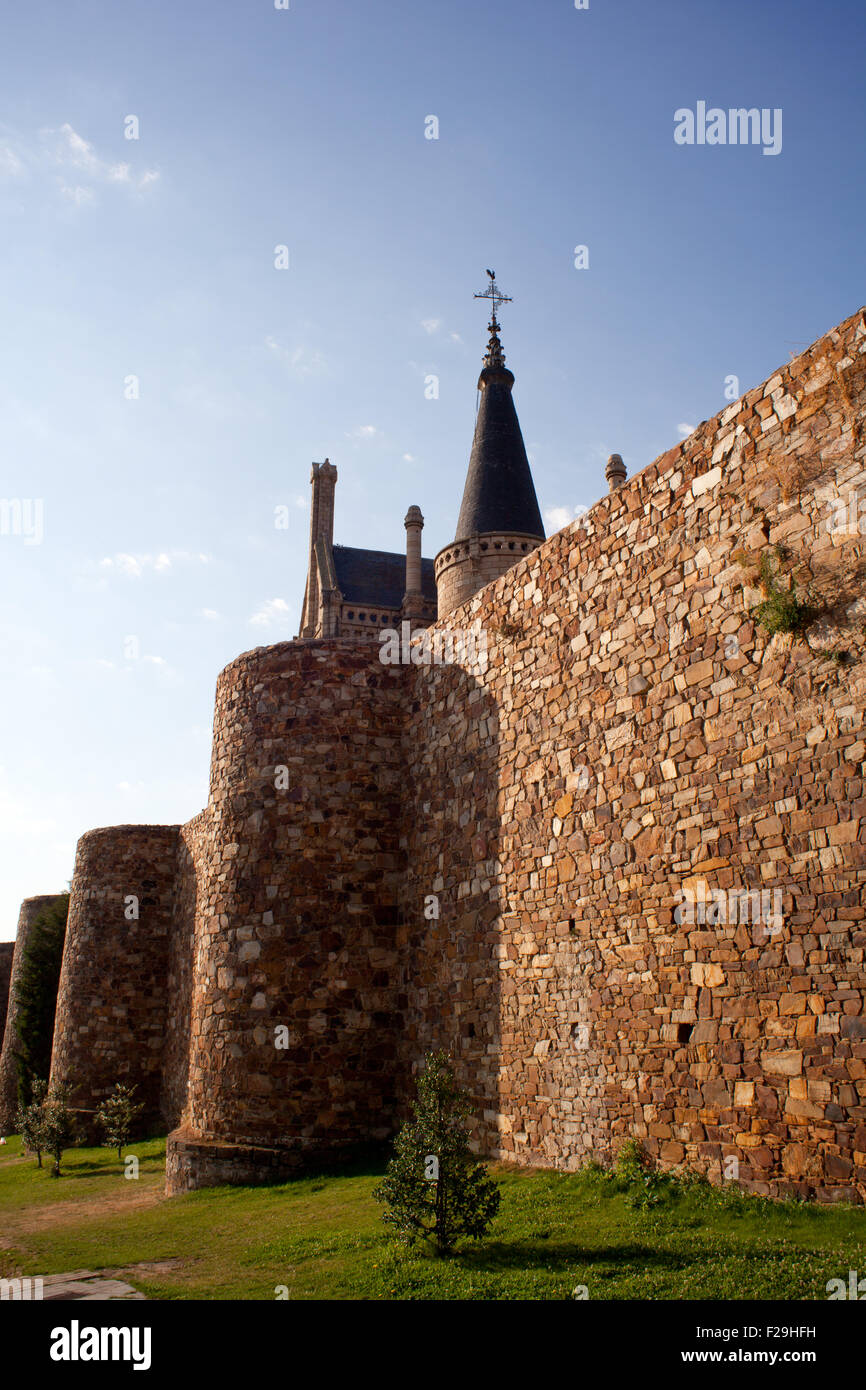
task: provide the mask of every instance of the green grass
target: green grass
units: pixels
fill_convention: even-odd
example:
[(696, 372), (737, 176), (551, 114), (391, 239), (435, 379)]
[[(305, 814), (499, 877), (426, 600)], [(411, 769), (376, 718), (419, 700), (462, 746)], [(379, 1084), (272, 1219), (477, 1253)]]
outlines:
[(129, 1281), (153, 1299), (274, 1299), (277, 1285), (286, 1285), (290, 1299), (572, 1299), (577, 1286), (586, 1285), (590, 1299), (826, 1299), (826, 1282), (856, 1269), (866, 1275), (866, 1214), (862, 1208), (816, 1206), (751, 1198), (734, 1189), (719, 1191), (703, 1183), (651, 1180), (646, 1207), (641, 1183), (591, 1169), (573, 1174), (492, 1166), (502, 1186), (502, 1208), (489, 1239), (464, 1245), (449, 1259), (405, 1250), (383, 1227), (380, 1206), (370, 1198), (382, 1170), (367, 1169), (299, 1180), (275, 1187), (206, 1189), (167, 1200), (163, 1195), (164, 1141), (154, 1140), (132, 1146), (141, 1161), (138, 1181), (125, 1180), (115, 1154), (105, 1149), (71, 1149), (57, 1181), (21, 1155), (17, 1138), (0, 1150), (0, 1275), (57, 1273), (80, 1268), (126, 1270)]

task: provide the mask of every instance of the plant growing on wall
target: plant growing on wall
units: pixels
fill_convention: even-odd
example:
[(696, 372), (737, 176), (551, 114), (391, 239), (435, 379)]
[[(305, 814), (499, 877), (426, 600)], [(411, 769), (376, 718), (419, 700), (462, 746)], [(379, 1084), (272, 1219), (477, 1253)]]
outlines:
[(16, 1046), (13, 1051), (17, 1066), (19, 1106), (27, 1107), (32, 1099), (34, 1082), (38, 1079), (47, 1082), (49, 1076), (57, 994), (69, 904), (69, 893), (60, 895), (40, 911), (34, 920), (22, 962), (20, 976), (16, 988), (17, 1015), (16, 1022)]
[(500, 1189), (470, 1151), (467, 1121), (472, 1113), (467, 1095), (457, 1087), (448, 1055), (442, 1051), (427, 1055), (417, 1086), (417, 1098), (413, 1103), (414, 1118), (404, 1124), (395, 1141), (395, 1156), (388, 1165), (386, 1177), (372, 1195), (387, 1208), (382, 1217), (408, 1245), (431, 1240), (439, 1254), (450, 1254), (461, 1235), (477, 1240), (485, 1234), (497, 1214), (500, 1202)]
[[(742, 552), (737, 552), (734, 557), (751, 575), (764, 596), (763, 601), (751, 609), (752, 616), (772, 637), (778, 633), (802, 634), (816, 616), (816, 610), (800, 597), (792, 575), (784, 573), (784, 567), (789, 558), (786, 550), (781, 546), (776, 546), (773, 553), (766, 552), (761, 555), (757, 564)], [(779, 582), (785, 578), (788, 583)]]
[(493, 626), (493, 632), (505, 640), (513, 642), (517, 642), (523, 634), (523, 629), (519, 623), (511, 619), (505, 618), (500, 623)]
[(102, 1103), (96, 1111), (95, 1119), (103, 1132), (106, 1144), (117, 1149), (119, 1159), (122, 1161), (124, 1148), (130, 1143), (137, 1118), (145, 1108), (143, 1104), (133, 1102), (133, 1097), (136, 1087), (128, 1087), (122, 1083), (117, 1083), (112, 1092)]

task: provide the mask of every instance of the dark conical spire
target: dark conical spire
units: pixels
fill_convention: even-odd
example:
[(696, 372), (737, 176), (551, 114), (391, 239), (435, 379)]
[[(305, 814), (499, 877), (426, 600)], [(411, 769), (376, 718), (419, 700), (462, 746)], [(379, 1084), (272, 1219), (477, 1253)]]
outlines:
[(474, 534), (501, 532), (522, 534), (545, 539), (545, 534), (521, 431), (512, 396), (514, 376), (505, 365), (494, 304), (494, 314), (489, 327), (491, 334), (478, 384), (481, 395), (469, 465), (455, 538), (462, 539)]

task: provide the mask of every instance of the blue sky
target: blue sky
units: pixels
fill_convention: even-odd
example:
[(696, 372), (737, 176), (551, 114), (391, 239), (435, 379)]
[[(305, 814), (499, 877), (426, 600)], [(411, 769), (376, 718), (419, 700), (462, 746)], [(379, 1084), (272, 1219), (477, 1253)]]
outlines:
[[(338, 467), (336, 540), (400, 551), (406, 506), (418, 502), (426, 516), (425, 555), (452, 540), (471, 440), (486, 313), (473, 299), (491, 266), (514, 303), (502, 309), (503, 339), (542, 508), (551, 531), (604, 492), (604, 459), (618, 450), (632, 473), (723, 407), (726, 376), (748, 389), (863, 303), (864, 8), (859, 0), (710, 3), (687, 0), (595, 0), (579, 12), (571, 0), (366, 0), (293, 0), (286, 11), (265, 0), (149, 0), (148, 5), (45, 1), (6, 8), (0, 71), (0, 283), (4, 329), (0, 343), (0, 498), (41, 501), (45, 535), (34, 545), (10, 523), (0, 539), (3, 735), (0, 757), (0, 939), (12, 938), (21, 897), (65, 888), (79, 833), (102, 824), (184, 821), (206, 802), (214, 678), (238, 652), (295, 634), (305, 578), (310, 462), (329, 456)], [(782, 153), (766, 157), (759, 146), (674, 144), (674, 112), (698, 105), (782, 109)], [(290, 508), (289, 529), (274, 528), (274, 507)], [(589, 268), (574, 268), (574, 246), (589, 247)], [(289, 269), (274, 268), (277, 245), (288, 246)], [(439, 377), (438, 400), (424, 396), (429, 374)], [(429, 115), (439, 120), (438, 140), (424, 138)]]

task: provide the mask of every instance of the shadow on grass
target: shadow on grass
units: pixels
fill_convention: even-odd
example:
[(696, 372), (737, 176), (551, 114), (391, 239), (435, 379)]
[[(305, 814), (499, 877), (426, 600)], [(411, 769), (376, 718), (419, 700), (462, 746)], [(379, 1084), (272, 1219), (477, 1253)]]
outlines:
[[(120, 1162), (116, 1156), (106, 1156), (103, 1160), (79, 1158), (74, 1149), (67, 1150), (64, 1155), (58, 1180), (69, 1179), (85, 1180), (103, 1177), (125, 1177), (124, 1164), (127, 1157), (134, 1156), (139, 1158), (140, 1172), (149, 1173), (157, 1173), (164, 1168), (164, 1158), (160, 1155), (136, 1155), (134, 1148), (124, 1153), (124, 1163)], [(34, 1158), (29, 1155), (22, 1155), (22, 1161), (32, 1164), (33, 1173), (41, 1173), (50, 1178), (54, 1160), (44, 1155), (41, 1170)]]
[(222, 1196), (228, 1199), (255, 1192), (288, 1193), (301, 1191), (305, 1189), (317, 1192), (346, 1181), (360, 1179), (379, 1182), (386, 1172), (387, 1162), (359, 1161), (337, 1169), (333, 1167), (306, 1170), (293, 1176), (254, 1184), (222, 1184), (217, 1186), (197, 1189), (178, 1195), (184, 1198), (193, 1198), (198, 1194), (213, 1198)]
[(115, 1159), (113, 1163), (109, 1160), (101, 1161), (90, 1160), (76, 1161), (67, 1157), (61, 1167), (61, 1176), (86, 1179), (96, 1177), (123, 1176), (123, 1167)]
[(585, 1266), (603, 1265), (629, 1267), (638, 1262), (645, 1267), (673, 1270), (684, 1270), (703, 1257), (702, 1251), (691, 1254), (664, 1250), (644, 1245), (628, 1245), (612, 1247), (591, 1247), (578, 1243), (531, 1243), (515, 1241), (487, 1244), (477, 1249), (463, 1248), (450, 1258), (468, 1271), (479, 1270), (493, 1272), (511, 1269), (530, 1269), (535, 1267), (549, 1271), (566, 1271), (576, 1265)]

